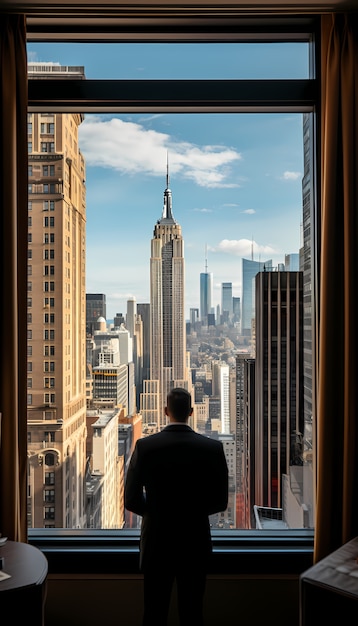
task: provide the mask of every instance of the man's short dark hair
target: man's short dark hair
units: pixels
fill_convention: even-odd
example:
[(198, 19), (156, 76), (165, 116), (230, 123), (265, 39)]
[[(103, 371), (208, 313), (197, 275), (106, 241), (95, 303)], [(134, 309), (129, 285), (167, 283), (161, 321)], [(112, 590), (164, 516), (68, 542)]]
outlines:
[(183, 422), (187, 420), (192, 411), (191, 396), (187, 390), (183, 388), (173, 388), (169, 393), (167, 397), (167, 406), (168, 410), (175, 420)]

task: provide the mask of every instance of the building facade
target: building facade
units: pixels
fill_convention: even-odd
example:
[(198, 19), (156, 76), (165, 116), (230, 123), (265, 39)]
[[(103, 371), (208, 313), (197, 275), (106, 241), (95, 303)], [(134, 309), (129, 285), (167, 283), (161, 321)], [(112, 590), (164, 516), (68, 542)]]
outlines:
[[(86, 350), (85, 227), (86, 215), (85, 162), (78, 146), (78, 129), (84, 118), (80, 113), (28, 113), (28, 120), (28, 342), (27, 384), (28, 424), (28, 527), (85, 527), (86, 399)], [(84, 78), (83, 68), (30, 63), (28, 69), (30, 77), (49, 78)]]
[(255, 505), (270, 507), (282, 507), (282, 482), (283, 476), (290, 473), (290, 466), (302, 464), (302, 454), (297, 446), (303, 432), (303, 281), (302, 272), (259, 272), (256, 277), (256, 336), (255, 403)]

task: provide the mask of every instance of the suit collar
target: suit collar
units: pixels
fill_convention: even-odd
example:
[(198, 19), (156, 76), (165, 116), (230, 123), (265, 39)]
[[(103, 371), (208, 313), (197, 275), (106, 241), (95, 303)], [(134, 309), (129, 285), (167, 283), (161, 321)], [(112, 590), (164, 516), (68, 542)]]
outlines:
[(173, 422), (169, 424), (162, 430), (168, 430), (183, 431), (187, 430), (191, 431), (193, 429), (186, 423), (180, 423), (178, 422), (176, 423)]

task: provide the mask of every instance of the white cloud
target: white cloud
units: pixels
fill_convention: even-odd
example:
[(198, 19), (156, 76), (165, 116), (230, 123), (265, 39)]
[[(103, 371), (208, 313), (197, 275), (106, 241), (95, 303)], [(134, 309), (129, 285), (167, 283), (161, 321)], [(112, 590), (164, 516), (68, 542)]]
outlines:
[(236, 183), (229, 182), (230, 166), (236, 161), (242, 159), (240, 153), (231, 148), (219, 146), (197, 146), (188, 142), (175, 141), (168, 134), (144, 128), (141, 124), (126, 121), (116, 118), (104, 120), (97, 116), (89, 115), (79, 129), (81, 149), (88, 165), (111, 168), (128, 175), (143, 173), (155, 176), (162, 176), (169, 155), (170, 172), (192, 180), (199, 186), (212, 188), (217, 187), (238, 187)]
[(284, 175), (281, 177), (283, 180), (296, 180), (300, 178), (301, 177), (301, 173), (299, 172), (290, 171), (286, 171), (282, 174)]
[(213, 212), (212, 209), (204, 208), (195, 208), (192, 210), (196, 212), (207, 213), (211, 213)]
[(247, 257), (252, 255), (250, 254), (254, 254), (256, 258), (258, 254), (271, 255), (275, 254), (275, 249), (268, 245), (261, 245), (256, 242), (246, 239), (234, 240), (224, 239), (211, 251), (221, 252), (233, 255), (243, 257)]
[(254, 214), (257, 212), (253, 209), (247, 209), (241, 212), (244, 214), (247, 214), (252, 215), (250, 214)]

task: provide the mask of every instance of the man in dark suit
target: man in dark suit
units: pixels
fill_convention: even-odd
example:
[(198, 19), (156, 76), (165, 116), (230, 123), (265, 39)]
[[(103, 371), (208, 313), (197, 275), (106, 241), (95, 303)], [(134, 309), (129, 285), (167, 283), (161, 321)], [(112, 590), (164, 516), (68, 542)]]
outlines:
[(208, 563), (211, 551), (211, 536), (208, 515), (226, 510), (228, 498), (228, 470), (222, 443), (195, 432), (187, 423), (192, 411), (191, 396), (185, 389), (175, 388), (169, 393), (165, 410), (170, 422), (162, 431), (137, 441), (128, 469), (125, 488), (125, 507), (142, 517), (140, 545), (140, 567), (144, 576), (144, 613), (142, 625), (166, 626), (172, 588), (176, 579), (179, 617), (181, 626), (203, 626), (203, 603)]

